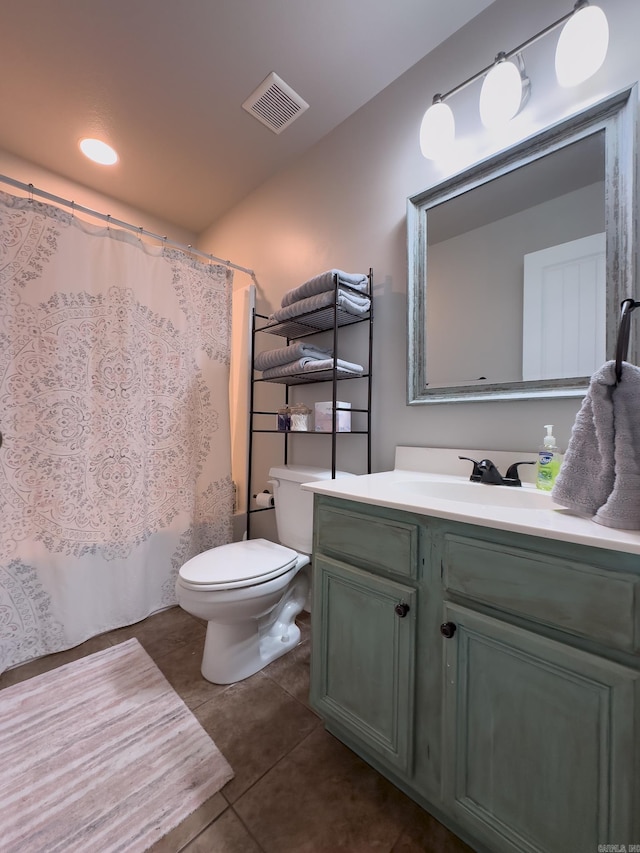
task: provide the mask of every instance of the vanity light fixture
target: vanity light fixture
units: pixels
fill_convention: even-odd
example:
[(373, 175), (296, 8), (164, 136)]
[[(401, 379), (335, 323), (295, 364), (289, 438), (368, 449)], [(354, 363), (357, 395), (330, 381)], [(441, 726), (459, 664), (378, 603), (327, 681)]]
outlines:
[(84, 138), (79, 141), (79, 146), (83, 154), (89, 159), (101, 165), (114, 165), (118, 160), (118, 154), (112, 147), (98, 139), (90, 138)]
[(603, 64), (608, 48), (608, 22), (601, 7), (589, 4), (588, 0), (577, 0), (572, 10), (511, 51), (499, 53), (494, 62), (444, 94), (437, 95), (423, 117), (420, 129), (420, 145), (423, 157), (436, 160), (449, 149), (455, 138), (455, 122), (453, 113), (444, 101), (484, 76), (480, 99), (480, 114), (482, 123), (490, 129), (505, 124), (517, 115), (529, 98), (530, 84), (525, 71), (522, 51), (564, 24), (556, 49), (555, 66), (559, 84), (564, 87), (577, 85), (592, 76)]
[(505, 53), (501, 52), (496, 58), (495, 63), (484, 79), (480, 95), (479, 106), (481, 121), (486, 128), (495, 128), (505, 124), (517, 115), (528, 99), (530, 85), (524, 67), (524, 61), (519, 53), (514, 57), (515, 62), (507, 59)]
[(455, 121), (453, 113), (449, 106), (442, 101), (442, 96), (438, 94), (433, 97), (433, 104), (426, 112), (423, 118), (420, 129), (420, 145), (423, 156), (428, 159), (439, 159), (454, 141), (455, 137)]
[(556, 74), (559, 84), (563, 87), (570, 87), (580, 84), (597, 72), (604, 62), (608, 48), (609, 30), (606, 16), (600, 7), (583, 2), (567, 22), (560, 35), (556, 50), (555, 61)]

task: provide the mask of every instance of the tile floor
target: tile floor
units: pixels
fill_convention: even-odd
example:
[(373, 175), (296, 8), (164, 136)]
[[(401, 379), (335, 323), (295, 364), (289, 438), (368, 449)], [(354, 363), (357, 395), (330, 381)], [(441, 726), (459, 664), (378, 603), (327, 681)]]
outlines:
[(218, 793), (151, 849), (155, 853), (365, 853), (473, 853), (467, 846), (330, 734), (308, 704), (310, 627), (307, 613), (300, 620), (304, 638), (298, 647), (251, 678), (231, 686), (216, 686), (203, 679), (199, 670), (205, 631), (204, 624), (177, 607), (154, 615), (135, 625), (99, 635), (76, 648), (34, 661), (0, 675), (0, 689), (135, 636), (225, 755), (236, 776)]

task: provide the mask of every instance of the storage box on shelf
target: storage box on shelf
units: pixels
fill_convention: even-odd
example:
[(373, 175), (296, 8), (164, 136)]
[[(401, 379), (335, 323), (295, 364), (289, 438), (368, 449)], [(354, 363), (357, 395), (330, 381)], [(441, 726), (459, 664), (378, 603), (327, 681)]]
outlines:
[(335, 411), (335, 428), (337, 432), (351, 432), (351, 411), (344, 411), (351, 408), (351, 404), (343, 401), (336, 401), (334, 408), (333, 401), (315, 402), (315, 416), (314, 427), (316, 432), (331, 432), (334, 427), (334, 409)]

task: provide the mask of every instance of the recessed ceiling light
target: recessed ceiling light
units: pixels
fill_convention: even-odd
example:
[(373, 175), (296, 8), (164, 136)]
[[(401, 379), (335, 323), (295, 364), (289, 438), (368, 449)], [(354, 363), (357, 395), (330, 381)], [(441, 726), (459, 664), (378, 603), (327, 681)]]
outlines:
[(79, 145), (81, 150), (88, 158), (97, 163), (104, 165), (114, 165), (118, 160), (118, 156), (115, 150), (105, 143), (99, 140), (90, 138), (85, 138), (80, 141)]

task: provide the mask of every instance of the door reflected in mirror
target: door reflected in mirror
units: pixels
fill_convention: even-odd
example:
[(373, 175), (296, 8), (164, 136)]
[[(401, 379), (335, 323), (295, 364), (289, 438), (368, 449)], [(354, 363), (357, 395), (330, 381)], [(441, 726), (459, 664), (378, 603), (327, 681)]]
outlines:
[(620, 300), (633, 293), (634, 234), (633, 129), (635, 121), (629, 90), (409, 200), (408, 216), (409, 268), (409, 403), (553, 396), (583, 395), (591, 374), (613, 353)]

